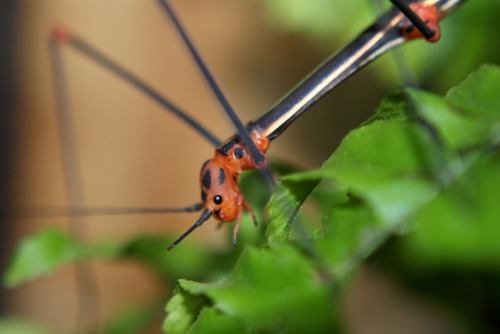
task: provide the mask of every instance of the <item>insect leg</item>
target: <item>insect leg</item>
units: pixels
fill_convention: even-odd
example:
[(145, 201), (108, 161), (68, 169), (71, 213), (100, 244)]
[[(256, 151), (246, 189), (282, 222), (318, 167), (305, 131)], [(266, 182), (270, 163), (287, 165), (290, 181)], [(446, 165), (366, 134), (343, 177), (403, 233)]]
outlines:
[(262, 174), (267, 183), (271, 188), (274, 187), (274, 179), (270, 171), (266, 168), (267, 160), (262, 152), (257, 148), (248, 131), (241, 121), (225, 96), (198, 52), (176, 15), (169, 3), (168, 0), (159, 0), (161, 6), (175, 27), (198, 67), (201, 71), (205, 79), (225, 112), (233, 123), (246, 146), (248, 147), (255, 163), (256, 168), (263, 171), (260, 173)]
[(52, 35), (52, 39), (60, 43), (65, 43), (89, 58), (120, 77), (132, 85), (157, 102), (172, 113), (178, 117), (184, 122), (191, 127), (205, 139), (215, 146), (220, 146), (222, 142), (213, 134), (189, 115), (188, 113), (182, 110), (149, 86), (143, 81), (99, 51), (81, 38), (62, 28), (53, 29)]
[[(84, 194), (81, 181), (81, 176), (75, 142), (72, 116), (67, 98), (64, 69), (64, 65), (60, 50), (57, 44), (51, 39), (49, 42), (49, 54), (55, 89), (56, 108), (61, 147), (61, 152), (63, 168), (63, 174), (66, 194), (69, 203), (84, 203)], [(78, 328), (86, 328), (90, 326), (95, 322), (98, 313), (97, 288), (97, 284), (95, 274), (90, 265), (84, 262), (75, 263), (74, 268), (76, 273), (77, 287), (80, 297), (77, 324)], [(69, 224), (71, 234), (81, 239), (86, 239), (88, 234), (86, 221), (81, 217), (71, 217)]]

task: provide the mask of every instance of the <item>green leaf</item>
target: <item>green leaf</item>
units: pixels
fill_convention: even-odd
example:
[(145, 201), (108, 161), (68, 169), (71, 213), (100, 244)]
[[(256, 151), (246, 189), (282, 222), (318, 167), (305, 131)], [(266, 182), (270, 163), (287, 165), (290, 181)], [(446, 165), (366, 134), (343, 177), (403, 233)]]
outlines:
[(384, 122), (376, 122), (351, 132), (331, 158), (322, 167), (335, 181), (349, 187), (349, 192), (366, 201), (382, 224), (394, 225), (404, 217), (411, 213), (412, 209), (434, 194), (436, 190), (428, 176), (433, 174), (433, 157), (442, 154), (433, 150), (427, 150), (430, 140), (418, 125), (393, 120)]
[(500, 269), (500, 226), (499, 222), (500, 210), (498, 203), (498, 197), (500, 186), (500, 156), (498, 152), (490, 156), (486, 155), (481, 159), (476, 160), (457, 181), (441, 191), (437, 197), (415, 215), (416, 230), (401, 240), (401, 246), (410, 258), (410, 262), (434, 268), (451, 268)]
[(346, 277), (352, 270), (358, 266), (361, 261), (371, 254), (371, 252), (385, 240), (389, 233), (379, 226), (377, 224), (372, 212), (364, 205), (360, 202), (350, 201), (351, 202), (343, 206), (338, 206), (332, 209), (329, 215), (325, 218), (323, 227), (319, 236), (314, 243), (315, 247), (332, 274), (340, 280)]
[(131, 240), (121, 243), (106, 241), (94, 244), (84, 245), (64, 232), (55, 230), (45, 230), (25, 238), (18, 246), (7, 270), (4, 275), (4, 284), (8, 287), (15, 287), (28, 281), (49, 274), (64, 265), (85, 260), (107, 260), (125, 258), (131, 258), (148, 265), (165, 279), (182, 276), (188, 276), (194, 278), (201, 278), (209, 271), (222, 270), (232, 263), (232, 258), (225, 253), (207, 252), (202, 248), (188, 243), (183, 247), (176, 248), (174, 252), (167, 252), (166, 247), (173, 238), (161, 237), (139, 236)]
[(500, 232), (498, 221), (500, 210), (497, 203), (498, 191), (500, 184), (499, 153), (491, 150), (498, 146), (500, 137), (500, 105), (499, 100), (500, 68), (488, 65), (471, 74), (467, 79), (447, 94), (446, 101), (454, 106), (442, 108), (438, 114), (428, 106), (428, 95), (423, 99), (412, 94), (414, 106), (418, 113), (425, 116), (445, 139), (458, 149), (469, 148), (463, 153), (462, 167), (450, 182), (442, 187), (436, 197), (416, 213), (414, 217), (416, 231), (401, 240), (403, 250), (409, 254), (410, 262), (430, 267), (497, 268), (499, 250), (498, 239)]
[(54, 230), (44, 230), (25, 239), (18, 245), (15, 254), (4, 276), (4, 284), (9, 287), (14, 287), (24, 282), (51, 272), (60, 265), (66, 264), (82, 257), (83, 252), (83, 248), (77, 241), (60, 231)]
[(269, 242), (282, 241), (287, 240), (291, 229), (293, 220), (300, 206), (320, 180), (322, 175), (317, 172), (313, 172), (309, 179), (302, 178), (294, 176), (286, 176), (281, 179), (267, 207), (270, 222), (266, 231), (266, 235)]
[(186, 334), (196, 319), (198, 314), (204, 306), (208, 304), (208, 300), (204, 297), (193, 294), (187, 293), (178, 287), (175, 294), (166, 305), (166, 310), (168, 314), (167, 318), (165, 320), (162, 328), (165, 333), (174, 334)]
[(205, 284), (184, 280), (179, 281), (181, 291), (194, 295), (200, 295), (209, 298), (217, 312), (232, 317), (231, 325), (243, 324), (253, 332), (264, 331), (277, 331), (285, 325), (289, 333), (300, 333), (308, 330), (313, 332), (320, 329), (334, 329), (334, 322), (332, 318), (334, 304), (326, 287), (322, 285), (312, 264), (297, 250), (290, 245), (283, 244), (267, 249), (256, 250), (248, 247), (231, 274), (225, 279), (216, 283)]
[[(460, 151), (488, 144), (497, 145), (500, 141), (500, 118), (498, 102), (498, 88), (500, 84), (497, 74), (498, 68), (484, 67), (471, 75), (468, 79), (448, 93), (445, 99), (427, 93), (408, 90), (407, 95), (410, 105), (418, 116), (422, 118), (435, 129), (440, 137), (454, 148)], [(485, 90), (478, 100), (478, 95), (471, 95), (477, 90)], [(496, 90), (496, 94), (491, 90)]]
[(240, 321), (226, 314), (224, 314), (212, 308), (205, 308), (201, 310), (198, 318), (189, 332), (190, 334), (194, 334), (198, 333), (202, 334), (209, 333), (245, 333), (249, 332), (249, 328)]
[[(497, 103), (498, 83), (500, 72), (497, 67), (487, 66), (473, 74), (444, 98), (412, 89), (408, 89), (390, 96), (382, 102), (375, 116), (362, 127), (351, 132), (343, 141), (337, 150), (319, 170), (293, 174), (282, 178), (276, 193), (270, 202), (271, 220), (268, 231), (280, 231), (280, 240), (288, 237), (290, 222), (314, 186), (322, 180), (329, 180), (330, 195), (321, 199), (325, 202), (329, 200), (331, 209), (324, 216), (323, 227), (317, 234), (316, 246), (335, 274), (345, 274), (392, 235), (410, 231), (427, 206), (434, 205), (453, 186), (459, 194), (462, 180), (478, 160), (484, 159), (484, 153), (493, 145), (498, 145), (500, 121)], [(435, 212), (426, 218), (441, 221)], [(463, 210), (464, 204), (454, 203), (446, 208), (452, 212), (453, 205), (459, 205)], [(434, 231), (436, 239), (444, 234)], [(478, 96), (480, 91), (485, 91), (485, 96)], [(490, 198), (496, 198), (493, 193), (489, 192)], [(500, 184), (493, 182), (494, 188)], [(441, 224), (433, 224), (436, 229)]]
[(500, 110), (499, 88), (500, 86), (500, 67), (493, 65), (484, 65), (477, 71), (470, 74), (467, 79), (448, 92), (446, 96), (447, 100), (463, 109), (466, 109), (476, 114), (481, 114), (484, 116), (489, 116), (498, 121), (500, 117), (498, 110)]
[(107, 242), (89, 246), (83, 245), (77, 240), (66, 233), (58, 230), (48, 229), (29, 236), (23, 239), (16, 249), (3, 278), (6, 286), (12, 288), (31, 280), (49, 274), (61, 266), (78, 261), (94, 259), (109, 259), (117, 257), (121, 251), (120, 246), (113, 242)]

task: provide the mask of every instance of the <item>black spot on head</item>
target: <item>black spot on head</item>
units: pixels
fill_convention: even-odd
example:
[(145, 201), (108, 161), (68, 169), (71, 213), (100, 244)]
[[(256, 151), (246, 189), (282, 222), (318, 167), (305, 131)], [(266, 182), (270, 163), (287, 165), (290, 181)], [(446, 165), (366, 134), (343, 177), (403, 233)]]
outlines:
[(218, 210), (214, 210), (214, 214), (217, 216), (219, 216), (220, 212), (220, 209), (216, 209)]
[(409, 26), (405, 28), (405, 33), (409, 34), (410, 33), (416, 28), (412, 25)]
[(206, 189), (210, 189), (211, 185), (211, 174), (210, 170), (207, 170), (204, 174), (202, 180), (203, 185)]
[(236, 159), (240, 159), (245, 155), (245, 151), (240, 147), (237, 147), (234, 151), (234, 155)]
[(219, 148), (219, 152), (225, 156), (227, 156), (234, 145), (240, 142), (239, 138), (235, 137), (234, 137), (229, 140), (221, 147)]
[(213, 200), (215, 204), (220, 205), (223, 201), (223, 199), (221, 195), (218, 195), (214, 196)]
[(223, 168), (220, 168), (219, 170), (219, 174), (218, 179), (219, 185), (221, 185), (225, 182), (226, 176)]
[(207, 194), (206, 192), (202, 190), (201, 193), (201, 197), (203, 202), (205, 202), (207, 198)]

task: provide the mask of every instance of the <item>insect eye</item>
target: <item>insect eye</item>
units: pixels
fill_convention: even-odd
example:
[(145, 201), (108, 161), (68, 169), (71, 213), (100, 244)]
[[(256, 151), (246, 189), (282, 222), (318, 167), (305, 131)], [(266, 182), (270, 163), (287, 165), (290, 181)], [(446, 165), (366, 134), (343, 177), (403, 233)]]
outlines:
[(245, 151), (241, 148), (239, 147), (234, 150), (234, 157), (238, 159), (240, 159), (245, 155)]
[(220, 205), (223, 201), (223, 200), (222, 196), (218, 195), (216, 195), (213, 199), (214, 203), (218, 205)]

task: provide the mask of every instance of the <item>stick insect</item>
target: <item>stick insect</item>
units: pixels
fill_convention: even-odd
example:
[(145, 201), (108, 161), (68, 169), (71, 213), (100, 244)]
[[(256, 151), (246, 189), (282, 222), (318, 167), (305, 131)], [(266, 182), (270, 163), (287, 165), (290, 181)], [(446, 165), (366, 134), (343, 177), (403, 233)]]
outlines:
[[(268, 148), (266, 142), (270, 142), (279, 137), (292, 122), (324, 94), (379, 55), (393, 47), (398, 43), (406, 41), (402, 34), (411, 39), (413, 32), (419, 36), (419, 32), (425, 28), (410, 29), (412, 25), (417, 25), (417, 23), (411, 23), (401, 14), (393, 9), (390, 15), (396, 15), (402, 21), (406, 22), (406, 30), (399, 30), (400, 26), (388, 24), (387, 19), (381, 20), (384, 24), (376, 26), (371, 33), (376, 34), (382, 31), (381, 35), (387, 37), (387, 44), (381, 43), (370, 49), (373, 53), (366, 53), (364, 60), (355, 51), (370, 50), (358, 42), (364, 38), (358, 39), (334, 57), (343, 64), (350, 59), (354, 61), (352, 67), (345, 67), (346, 71), (337, 72), (328, 79), (328, 74), (331, 70), (318, 70), (308, 79), (304, 83), (299, 90), (295, 90), (266, 114), (247, 127), (242, 133), (249, 132), (251, 140), (246, 142), (238, 136), (234, 137), (227, 142), (234, 156), (238, 161), (237, 156), (245, 156), (251, 168), (265, 166), (265, 160), (259, 164), (259, 160)], [(202, 216), (188, 231), (170, 245), (170, 249), (176, 246), (180, 241), (214, 214), (217, 208), (196, 204), (179, 210), (161, 209), (157, 210), (147, 209), (143, 212), (184, 211), (190, 211), (203, 210)], [(71, 207), (69, 211), (70, 215), (100, 214), (113, 213), (114, 208), (84, 208), (79, 212), (79, 208)], [(76, 38), (66, 31), (59, 29), (53, 34), (56, 44), (62, 42), (72, 45)], [(428, 2), (432, 8), (444, 8), (443, 14), (446, 14), (457, 6), (461, 1), (448, 1)], [(261, 137), (265, 145), (257, 149), (257, 153), (250, 151), (250, 147), (256, 137)], [(319, 93), (302, 100), (296, 97), (302, 96), (301, 92), (306, 92), (319, 89)], [(236, 217), (244, 209), (249, 209), (241, 202), (237, 205), (231, 207), (237, 209)], [(206, 169), (201, 173), (201, 183), (205, 190), (210, 190), (205, 181)], [(128, 210), (118, 208), (114, 213), (125, 213), (129, 211), (137, 213), (142, 211), (133, 208)], [(216, 204), (217, 194), (207, 195), (207, 199), (212, 201), (210, 205)], [(210, 173), (210, 183), (218, 182), (218, 177), (214, 179), (214, 175), (220, 175), (220, 173)], [(235, 223), (236, 227), (234, 231), (233, 242), (235, 244), (238, 223)], [(217, 138), (211, 142), (217, 146), (221, 143)], [(383, 27), (398, 27), (398, 29), (393, 29), (384, 30)], [(429, 27), (433, 30), (431, 25), (427, 22), (423, 27)], [(224, 171), (225, 179), (229, 179), (227, 171)], [(342, 67), (337, 62), (332, 67)], [(233, 173), (237, 179), (238, 173)], [(223, 204), (227, 202), (223, 197)], [(389, 31), (395, 32), (393, 36)], [(238, 148), (241, 153), (236, 153)], [(225, 220), (230, 221), (230, 216)], [(163, 5), (169, 5), (165, 1)], [(430, 21), (435, 22), (435, 18)], [(392, 20), (388, 22), (394, 24)]]
[(78, 172), (69, 172), (78, 170), (77, 164), (69, 152), (74, 145), (71, 130), (72, 121), (67, 111), (69, 108), (64, 85), (64, 75), (59, 50), (61, 44), (70, 46), (117, 75), (121, 77), (167, 109), (197, 131), (207, 140), (216, 147), (215, 156), (204, 163), (200, 172), (201, 202), (181, 208), (69, 208), (68, 214), (72, 216), (93, 214), (152, 213), (185, 212), (202, 211), (201, 215), (191, 227), (167, 248), (171, 250), (187, 236), (211, 217), (223, 222), (235, 222), (232, 244), (236, 246), (241, 217), (244, 209), (248, 211), (257, 226), (257, 221), (250, 205), (246, 202), (238, 184), (238, 177), (242, 171), (254, 169), (263, 170), (263, 174), (272, 184), (272, 177), (266, 168), (268, 161), (266, 154), (271, 142), (280, 136), (287, 127), (323, 96), (347, 78), (387, 51), (407, 41), (423, 37), (432, 43), (440, 39), (439, 21), (456, 8), (462, 2), (457, 0), (409, 1), (392, 1), (396, 6), (382, 16), (342, 50), (326, 61), (300, 84), (266, 113), (255, 121), (244, 126), (194, 46), (167, 0), (161, 0), (160, 6), (175, 28), (217, 99), (222, 108), (239, 132), (224, 143), (179, 108), (122, 67), (111, 60), (82, 39), (61, 28), (55, 29), (52, 34), (51, 53), (57, 96), (61, 134), (64, 141), (65, 169), (69, 195), (73, 202), (79, 202), (80, 192)]

